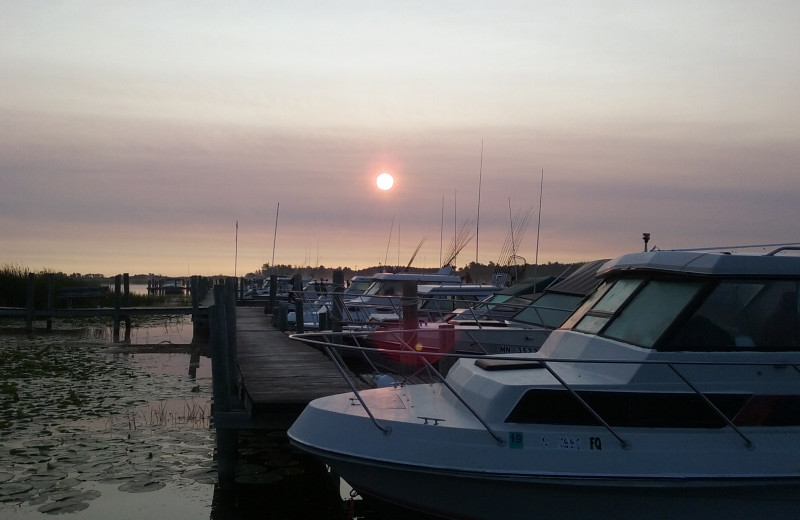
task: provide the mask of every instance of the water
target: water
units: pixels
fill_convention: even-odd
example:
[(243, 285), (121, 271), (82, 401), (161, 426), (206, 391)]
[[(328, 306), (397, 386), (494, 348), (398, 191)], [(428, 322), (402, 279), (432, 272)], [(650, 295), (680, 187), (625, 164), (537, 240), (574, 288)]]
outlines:
[[(51, 517), (85, 520), (113, 518), (117, 520), (151, 518), (232, 520), (237, 519), (336, 519), (361, 518), (365, 520), (424, 518), (419, 515), (357, 499), (351, 500), (349, 487), (330, 473), (318, 460), (291, 447), (283, 431), (240, 433), (236, 485), (225, 494), (217, 487), (214, 454), (214, 430), (208, 426), (211, 414), (211, 375), (209, 358), (192, 349), (183, 332), (191, 326), (171, 324), (138, 331), (132, 344), (114, 344), (103, 334), (87, 333), (84, 329), (74, 334), (40, 332), (32, 337), (0, 334), (0, 518), (25, 520)], [(163, 351), (172, 343), (175, 350)]]

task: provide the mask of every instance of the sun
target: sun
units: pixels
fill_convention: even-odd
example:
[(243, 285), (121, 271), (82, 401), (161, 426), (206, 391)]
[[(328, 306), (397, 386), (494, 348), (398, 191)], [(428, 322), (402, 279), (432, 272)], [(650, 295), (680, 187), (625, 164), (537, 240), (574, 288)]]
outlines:
[(378, 188), (385, 191), (391, 189), (394, 183), (393, 177), (388, 173), (384, 172), (379, 175), (378, 176), (376, 181)]

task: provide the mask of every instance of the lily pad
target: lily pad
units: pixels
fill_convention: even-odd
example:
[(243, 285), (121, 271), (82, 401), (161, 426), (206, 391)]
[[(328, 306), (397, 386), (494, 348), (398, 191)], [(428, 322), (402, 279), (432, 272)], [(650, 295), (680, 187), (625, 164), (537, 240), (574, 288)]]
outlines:
[(27, 477), (28, 480), (33, 481), (54, 481), (64, 479), (69, 475), (66, 472), (58, 470), (51, 470), (46, 472), (32, 474)]
[(146, 481), (136, 481), (121, 485), (118, 489), (120, 491), (132, 493), (142, 493), (154, 491), (164, 488), (167, 485), (163, 482), (155, 480), (150, 480)]
[(6, 482), (1, 484), (0, 485), (0, 496), (10, 496), (25, 493), (33, 489), (33, 485), (29, 483), (25, 482)]
[(56, 502), (50, 502), (40, 506), (37, 510), (42, 513), (47, 514), (64, 514), (73, 513), (85, 510), (89, 507), (90, 503), (75, 499)]
[(206, 484), (216, 484), (218, 480), (218, 473), (216, 468), (199, 468), (191, 470), (185, 472), (181, 475), (182, 477), (192, 479), (199, 483)]

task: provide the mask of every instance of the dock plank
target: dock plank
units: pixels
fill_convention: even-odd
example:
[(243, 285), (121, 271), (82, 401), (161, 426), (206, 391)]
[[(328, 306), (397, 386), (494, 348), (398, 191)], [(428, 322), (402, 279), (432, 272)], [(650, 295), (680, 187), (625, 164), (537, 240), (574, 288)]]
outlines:
[(310, 401), (323, 396), (352, 391), (325, 352), (291, 339), (285, 334), (272, 326), (270, 317), (257, 307), (236, 307), (236, 332), (237, 356), (240, 379), (240, 393), (255, 422), (260, 422), (265, 414), (280, 414), (295, 418)]

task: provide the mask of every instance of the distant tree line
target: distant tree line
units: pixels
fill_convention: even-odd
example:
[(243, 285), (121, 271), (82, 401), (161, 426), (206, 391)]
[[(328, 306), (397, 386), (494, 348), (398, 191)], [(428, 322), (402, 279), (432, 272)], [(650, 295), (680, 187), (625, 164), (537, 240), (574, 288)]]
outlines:
[[(474, 283), (492, 283), (496, 274), (504, 274), (509, 282), (521, 281), (535, 277), (539, 278), (558, 275), (570, 269), (583, 264), (581, 263), (570, 263), (550, 262), (536, 266), (529, 264), (517, 265), (501, 265), (490, 262), (486, 264), (472, 262), (453, 271), (467, 281)], [(381, 272), (406, 272), (406, 266), (383, 266), (379, 265), (355, 270), (349, 267), (303, 266), (280, 264), (273, 265), (263, 264), (262, 268), (245, 275), (246, 279), (265, 279), (274, 274), (280, 276), (293, 276), (299, 273), (301, 276), (319, 280), (331, 280), (335, 270), (342, 270), (346, 281), (354, 276), (369, 276)], [(407, 272), (418, 272), (433, 273), (437, 272), (439, 268), (418, 268), (410, 267)]]

